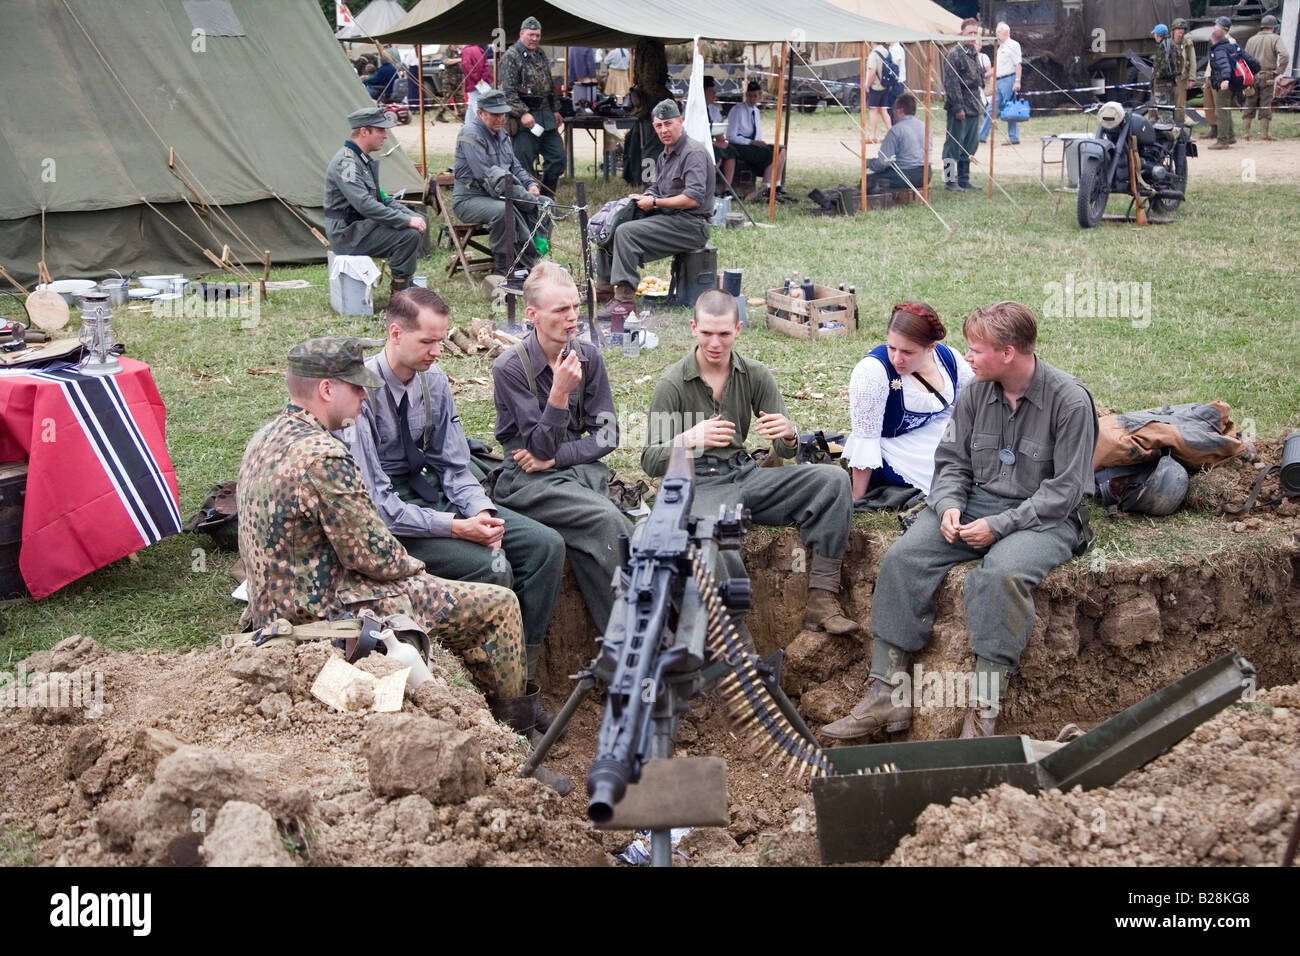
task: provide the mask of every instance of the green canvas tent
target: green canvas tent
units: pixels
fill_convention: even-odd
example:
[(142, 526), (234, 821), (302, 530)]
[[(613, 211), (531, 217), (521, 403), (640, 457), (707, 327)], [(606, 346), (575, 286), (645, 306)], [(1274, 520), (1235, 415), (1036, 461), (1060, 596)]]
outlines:
[[(314, 0), (47, 0), (0, 0), (0, 68), (6, 93), (0, 108), (0, 263), (23, 282), (33, 281), (42, 257), (54, 277), (103, 277), (108, 270), (197, 273), (217, 270), (203, 250), (218, 256), (229, 245), (229, 258), (260, 274), (263, 249), (276, 264), (323, 261), (327, 250), (311, 229), (323, 230), (323, 172), (348, 133), (346, 114), (371, 102)], [(421, 187), (421, 177), (400, 149), (381, 162), (385, 190)]]

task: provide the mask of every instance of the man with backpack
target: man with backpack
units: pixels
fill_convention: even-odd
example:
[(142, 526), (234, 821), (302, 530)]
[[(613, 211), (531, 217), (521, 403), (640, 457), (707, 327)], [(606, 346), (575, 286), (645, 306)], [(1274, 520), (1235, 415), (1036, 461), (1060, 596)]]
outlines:
[(1214, 91), (1215, 111), (1217, 119), (1218, 141), (1209, 149), (1225, 149), (1236, 142), (1231, 113), (1234, 103), (1235, 94), (1251, 84), (1259, 64), (1232, 41), (1226, 28), (1217, 22), (1211, 36), (1210, 63), (1210, 81)]
[(1250, 140), (1252, 122), (1258, 112), (1263, 139), (1267, 141), (1274, 140), (1270, 134), (1271, 108), (1274, 95), (1274, 83), (1278, 75), (1286, 73), (1289, 63), (1289, 56), (1280, 38), (1275, 31), (1279, 21), (1275, 16), (1267, 15), (1262, 18), (1259, 32), (1248, 41), (1245, 49), (1246, 55), (1257, 61), (1259, 69), (1255, 71), (1255, 83), (1246, 89), (1245, 106), (1243, 114), (1243, 127), (1245, 139)]
[(898, 66), (887, 48), (882, 44), (876, 42), (867, 61), (867, 92), (870, 115), (869, 143), (877, 143), (877, 122), (882, 119), (887, 132), (891, 125), (889, 110), (893, 100), (893, 90), (899, 79)]

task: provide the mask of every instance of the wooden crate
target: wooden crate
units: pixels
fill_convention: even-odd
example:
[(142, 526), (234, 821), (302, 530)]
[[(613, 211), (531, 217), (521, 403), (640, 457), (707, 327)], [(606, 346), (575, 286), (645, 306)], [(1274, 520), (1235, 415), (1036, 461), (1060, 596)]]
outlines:
[(0, 601), (27, 596), (28, 591), (18, 565), (22, 536), (22, 523), (26, 481), (28, 467), (27, 461), (0, 463)]
[[(786, 295), (780, 290), (770, 290), (766, 292), (767, 326), (796, 338), (815, 339), (845, 336), (856, 331), (856, 309), (853, 295), (831, 287), (814, 285), (814, 297), (811, 301), (800, 298), (796, 299)], [(825, 328), (826, 323), (840, 323), (841, 328)]]

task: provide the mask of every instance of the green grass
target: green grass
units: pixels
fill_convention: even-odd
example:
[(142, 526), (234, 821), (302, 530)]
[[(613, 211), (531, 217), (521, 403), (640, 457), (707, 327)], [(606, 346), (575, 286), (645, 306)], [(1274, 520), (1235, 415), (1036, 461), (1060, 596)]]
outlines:
[(0, 867), (18, 867), (31, 866), (34, 859), (34, 849), (39, 840), (38, 835), (33, 831), (24, 829), (13, 828), (0, 831)]
[[(778, 206), (775, 229), (714, 230), (720, 268), (742, 268), (746, 295), (757, 296), (795, 271), (828, 284), (853, 283), (858, 289), (861, 329), (855, 337), (806, 344), (765, 329), (756, 308), (738, 347), (770, 365), (799, 427), (848, 431), (847, 386), (852, 366), (880, 340), (890, 305), (909, 298), (929, 301), (949, 327), (949, 343), (961, 348), (961, 320), (973, 307), (1006, 298), (1023, 300), (1041, 315), (1039, 350), (1045, 360), (1082, 378), (1099, 404), (1126, 411), (1170, 402), (1226, 400), (1238, 422), (1266, 437), (1300, 425), (1300, 307), (1294, 239), (1300, 196), (1294, 184), (1208, 183), (1191, 160), (1190, 195), (1173, 224), (1143, 228), (1109, 222), (1086, 232), (1076, 225), (1071, 194), (1054, 214), (1051, 198), (1036, 182), (1009, 180), (1004, 184), (1017, 205), (1033, 209), (1029, 221), (1004, 197), (934, 192), (934, 209), (957, 228), (952, 239), (925, 206), (915, 205), (846, 218), (810, 217), (801, 206)], [(255, 328), (242, 328), (239, 318), (172, 318), (131, 311), (115, 321), (130, 355), (150, 364), (168, 411), (167, 436), (186, 516), (196, 510), (211, 484), (235, 477), (248, 436), (283, 407), (283, 380), (247, 370), (282, 370), (290, 346), (317, 335), (377, 335), (378, 319), (337, 316), (329, 309), (325, 267), (275, 269), (273, 279), (306, 278), (312, 289), (274, 293)], [(189, 648), (236, 629), (239, 608), (229, 599), (231, 555), (214, 552), (206, 537), (179, 535), (78, 581), (43, 601), (15, 601), (3, 609), (7, 631), (0, 639), (0, 667), (78, 632), (117, 647)], [(1103, 560), (1168, 556), (1245, 546), (1245, 535), (1228, 536), (1220, 520), (1185, 512), (1166, 521), (1097, 521)], [(657, 375), (689, 347), (688, 313), (677, 309), (654, 319), (662, 345), (632, 361), (615, 352), (607, 357), (617, 408), (644, 413)], [(1136, 328), (1131, 317), (1042, 316), (1052, 286), (1082, 279), (1150, 283), (1150, 323)], [(451, 304), (457, 324), (490, 312), (462, 278), (443, 282), (447, 252), (437, 248), (420, 270)], [(852, 157), (842, 150), (821, 168), (791, 168), (786, 188), (801, 197), (809, 188), (856, 180)], [(470, 382), (455, 389), (468, 433), (490, 439), (493, 416), (488, 387)], [(857, 141), (847, 117), (796, 115), (793, 131), (835, 128)], [(445, 358), (444, 368), (461, 379), (488, 378), (488, 364), (482, 359)], [(639, 448), (625, 446), (609, 457), (612, 468), (623, 477), (639, 477)], [(593, 206), (625, 191), (619, 181), (594, 184), (588, 199)], [(893, 514), (857, 517), (860, 527), (895, 534)], [(1295, 137), (1300, 121), (1290, 115), (1275, 122), (1273, 134)], [(558, 246), (578, 247), (572, 220), (556, 229)], [(1054, 124), (1081, 124), (1076, 116), (1035, 121), (1034, 135)], [(553, 257), (582, 270), (572, 253), (558, 248)], [(13, 315), (13, 300), (0, 296), (0, 313)], [(666, 277), (668, 262), (650, 265), (648, 272)], [(447, 165), (450, 156), (430, 156), (432, 169)], [(560, 198), (571, 202), (574, 188), (565, 184)], [(822, 398), (794, 399), (804, 389)]]

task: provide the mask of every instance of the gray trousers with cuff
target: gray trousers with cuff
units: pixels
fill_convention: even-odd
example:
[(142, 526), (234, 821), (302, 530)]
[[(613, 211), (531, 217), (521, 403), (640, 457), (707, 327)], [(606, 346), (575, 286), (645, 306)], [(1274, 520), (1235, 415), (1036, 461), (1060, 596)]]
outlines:
[(640, 281), (639, 271), (642, 264), (685, 252), (693, 252), (705, 246), (710, 236), (710, 224), (707, 219), (689, 214), (662, 213), (622, 223), (616, 230), (610, 248), (596, 247), (596, 273), (613, 284), (624, 283), (635, 289)]
[[(963, 593), (967, 625), (975, 655), (995, 663), (1014, 668), (1029, 639), (1034, 625), (1033, 590), (1051, 570), (1070, 558), (1080, 537), (1081, 525), (1075, 514), (1049, 530), (1017, 530), (985, 548), (975, 548), (959, 539), (950, 545), (940, 532), (940, 517), (928, 506), (904, 535), (885, 554), (878, 573), (871, 611), (872, 638), (914, 654), (928, 644), (935, 617), (935, 594), (948, 571), (960, 562), (983, 559), (966, 574)], [(974, 487), (963, 512), (963, 523), (994, 515), (1020, 503)]]

